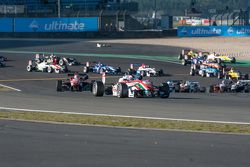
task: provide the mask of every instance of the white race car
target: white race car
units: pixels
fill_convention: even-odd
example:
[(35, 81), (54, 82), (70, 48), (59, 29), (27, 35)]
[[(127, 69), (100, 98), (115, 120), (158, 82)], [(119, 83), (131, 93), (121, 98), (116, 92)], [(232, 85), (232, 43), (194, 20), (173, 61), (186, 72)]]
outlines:
[(28, 72), (37, 71), (41, 72), (45, 72), (52, 73), (52, 72), (59, 73), (64, 73), (68, 71), (67, 66), (61, 66), (57, 64), (53, 64), (48, 62), (45, 60), (35, 59), (37, 60), (30, 60), (28, 65), (26, 69), (27, 69)]
[(129, 74), (137, 75), (141, 75), (142, 77), (149, 76), (147, 77), (158, 76), (163, 76), (164, 74), (162, 69), (161, 68), (158, 72), (155, 68), (153, 68), (148, 65), (142, 64), (137, 65), (139, 64), (131, 64), (129, 70)]

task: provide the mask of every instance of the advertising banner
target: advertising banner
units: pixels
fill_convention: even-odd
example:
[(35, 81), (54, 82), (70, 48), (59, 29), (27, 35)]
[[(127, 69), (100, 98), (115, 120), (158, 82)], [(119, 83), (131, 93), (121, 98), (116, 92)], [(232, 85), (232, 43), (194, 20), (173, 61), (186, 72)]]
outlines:
[(178, 36), (179, 37), (204, 37), (221, 36), (237, 37), (244, 36), (250, 36), (250, 26), (197, 26), (193, 27), (189, 26), (180, 26), (182, 27), (178, 27), (178, 32), (177, 30)]
[(15, 21), (15, 32), (79, 32), (94, 31), (98, 31), (98, 17), (92, 17), (88, 18), (16, 18)]
[(13, 23), (13, 19), (9, 18), (0, 18), (0, 24), (1, 22), (0, 27), (0, 32), (13, 32), (13, 25), (14, 27)]

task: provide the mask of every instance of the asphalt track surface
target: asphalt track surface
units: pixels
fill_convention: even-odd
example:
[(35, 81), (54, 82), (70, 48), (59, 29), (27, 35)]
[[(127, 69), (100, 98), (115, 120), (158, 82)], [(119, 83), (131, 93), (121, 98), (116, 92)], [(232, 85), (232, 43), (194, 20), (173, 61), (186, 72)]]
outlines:
[(203, 133), (177, 132), (152, 130), (132, 129), (128, 129), (66, 125), (24, 122), (0, 120), (0, 167), (11, 167), (15, 166), (22, 167), (32, 166), (41, 167), (66, 167), (70, 166), (79, 167), (86, 166), (90, 167), (98, 166), (109, 167), (113, 166), (126, 167), (141, 167), (151, 166), (164, 167), (168, 166), (203, 167), (245, 167), (250, 166), (250, 141), (250, 136), (243, 135), (207, 134)]
[[(17, 92), (13, 91), (0, 93), (0, 107), (21, 108), (40, 110), (45, 110), (88, 113), (137, 116), (184, 119), (241, 122), (250, 122), (250, 114), (249, 94), (191, 94), (177, 93), (171, 94), (170, 99), (133, 99), (120, 99), (108, 96), (99, 98), (92, 96), (90, 92), (56, 92), (55, 88), (56, 82), (56, 78), (64, 78), (67, 74), (51, 74), (35, 72), (28, 73), (26, 70), (27, 61), (35, 56), (31, 54), (1, 54), (8, 57), (7, 67), (0, 69), (0, 84), (4, 84), (22, 90), (21, 92)], [(114, 54), (123, 54), (156, 56), (160, 55), (173, 56), (177, 56), (182, 48), (161, 46), (138, 45), (120, 44), (114, 44), (109, 48), (96, 48), (96, 43), (92, 43), (85, 40), (41, 40), (6, 40), (2, 39), (0, 43), (0, 51), (5, 50), (11, 51), (52, 52), (83, 53)], [(116, 66), (120, 66), (124, 71), (128, 68), (130, 63), (146, 63), (159, 69), (163, 69), (167, 76), (158, 78), (151, 78), (156, 85), (171, 79), (193, 80), (200, 81), (201, 85), (208, 86), (219, 81), (215, 78), (209, 78), (193, 77), (189, 76), (189, 67), (184, 67), (174, 63), (144, 60), (96, 57), (85, 57), (75, 56), (80, 62), (93, 61), (100, 61), (103, 63)], [(75, 67), (70, 67), (70, 71), (82, 71), (82, 65)], [(117, 81), (118, 77), (107, 78), (107, 82), (112, 83)], [(90, 74), (90, 78), (97, 80), (102, 78), (98, 75)], [(250, 68), (242, 68), (238, 69), (245, 73), (250, 73)]]

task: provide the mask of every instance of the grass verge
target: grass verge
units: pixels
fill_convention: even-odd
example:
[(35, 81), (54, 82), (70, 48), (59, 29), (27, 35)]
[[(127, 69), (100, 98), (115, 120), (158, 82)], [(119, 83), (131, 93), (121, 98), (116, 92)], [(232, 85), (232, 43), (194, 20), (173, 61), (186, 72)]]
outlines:
[(29, 112), (7, 111), (0, 111), (0, 119), (32, 120), (37, 121), (55, 122), (64, 123), (86, 124), (93, 125), (100, 125), (120, 127), (129, 127), (142, 128), (159, 129), (178, 130), (191, 131), (214, 132), (231, 133), (250, 134), (250, 125), (229, 124), (213, 123), (194, 122), (188, 121), (176, 121), (160, 120), (150, 119), (128, 118), (121, 117), (103, 116), (93, 116), (74, 114), (63, 114), (53, 113), (33, 112)]
[(10, 91), (11, 89), (1, 86), (0, 87), (0, 92), (3, 91)]

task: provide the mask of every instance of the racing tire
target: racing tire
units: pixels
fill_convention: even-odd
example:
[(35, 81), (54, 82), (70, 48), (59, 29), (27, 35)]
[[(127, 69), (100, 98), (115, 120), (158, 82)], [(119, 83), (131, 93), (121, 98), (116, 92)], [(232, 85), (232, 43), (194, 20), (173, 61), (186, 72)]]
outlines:
[(191, 76), (195, 76), (195, 69), (191, 68), (190, 73)]
[(230, 79), (230, 76), (229, 75), (225, 75), (224, 79)]
[(32, 66), (30, 65), (29, 64), (26, 68), (26, 69), (28, 72), (32, 72)]
[(201, 93), (205, 93), (206, 91), (206, 87), (201, 87), (200, 90)]
[(244, 78), (245, 80), (249, 80), (249, 75), (247, 74), (245, 74)]
[(62, 80), (58, 80), (57, 82), (56, 89), (58, 92), (62, 92), (63, 91), (62, 84)]
[(202, 77), (206, 77), (206, 74), (203, 70), (201, 74)]
[(117, 86), (117, 97), (120, 98), (127, 98), (128, 96), (128, 86), (124, 83), (119, 83)]
[(59, 63), (60, 67), (61, 66), (65, 65), (65, 63), (63, 59), (60, 59), (58, 63)]
[(182, 60), (183, 59), (183, 55), (181, 53), (178, 57), (179, 60)]
[(209, 93), (214, 93), (214, 86), (213, 85), (209, 87)]
[(184, 66), (188, 65), (187, 64), (187, 60), (183, 59), (182, 60), (181, 64)]
[(174, 91), (177, 93), (181, 92), (180, 91), (180, 85), (178, 84), (174, 86)]
[(169, 98), (170, 93), (170, 89), (168, 84), (166, 83), (162, 83), (162, 86), (159, 87), (159, 94), (160, 98)]
[(83, 73), (88, 73), (89, 71), (89, 67), (85, 66), (83, 68)]
[(59, 74), (60, 72), (60, 70), (58, 69), (53, 70), (55, 71), (55, 73)]
[(221, 72), (218, 72), (217, 77), (218, 79), (222, 79), (223, 75)]
[(128, 74), (131, 75), (137, 74), (135, 73), (137, 72), (133, 69), (129, 68), (128, 70)]
[(157, 72), (158, 74), (158, 76), (164, 76), (164, 73), (162, 69), (161, 69)]
[(207, 57), (209, 56), (205, 55), (203, 57), (204, 60), (207, 60)]
[(50, 67), (48, 67), (47, 70), (48, 73), (52, 73), (53, 71), (54, 70)]
[(142, 77), (148, 76), (147, 75), (146, 71), (141, 71), (140, 74)]
[(235, 64), (236, 62), (236, 58), (234, 57), (232, 57), (231, 63)]
[(221, 62), (223, 61), (219, 58), (216, 58), (216, 62), (219, 64), (223, 63)]
[(103, 96), (105, 91), (104, 84), (100, 81), (96, 81), (94, 82), (93, 83), (92, 88), (92, 92), (94, 96), (98, 97), (102, 97)]
[(117, 74), (121, 73), (121, 68), (119, 67), (117, 67), (116, 72)]

